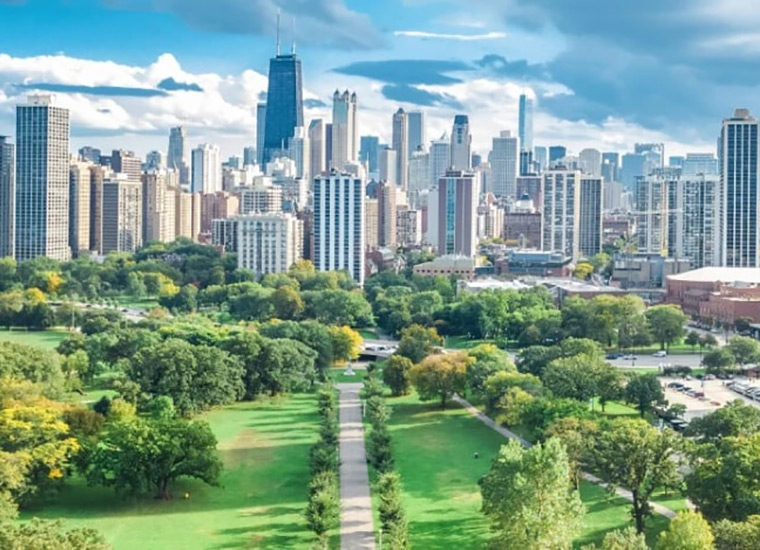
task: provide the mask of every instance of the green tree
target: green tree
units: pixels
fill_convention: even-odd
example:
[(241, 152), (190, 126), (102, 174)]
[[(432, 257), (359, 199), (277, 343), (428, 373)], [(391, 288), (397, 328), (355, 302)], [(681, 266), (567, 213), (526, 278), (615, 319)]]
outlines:
[(515, 367), (508, 354), (492, 344), (482, 344), (469, 350), (468, 353), (474, 360), (467, 368), (467, 385), (469, 390), (475, 395), (482, 395), (486, 380), (492, 375), (501, 371), (515, 371)]
[(321, 548), (326, 550), (328, 546), (328, 533), (339, 525), (340, 503), (337, 479), (334, 472), (324, 472), (313, 477), (309, 487), (309, 501), (305, 513), (308, 526), (317, 536)]
[(750, 337), (738, 336), (734, 336), (728, 343), (726, 348), (734, 357), (737, 364), (741, 367), (747, 364), (760, 362), (760, 342)]
[(413, 362), (406, 357), (394, 354), (387, 361), (383, 369), (383, 380), (391, 389), (392, 395), (397, 396), (406, 395), (410, 392), (411, 386), (410, 372), (413, 366)]
[(682, 337), (684, 333), (684, 328), (687, 318), (684, 314), (679, 306), (671, 305), (660, 305), (649, 308), (646, 312), (646, 317), (649, 323), (650, 329), (655, 340), (660, 343), (660, 349), (664, 349)]
[(575, 399), (585, 402), (598, 395), (599, 389), (598, 381), (600, 373), (604, 370), (606, 365), (603, 360), (582, 355), (577, 355), (572, 357), (558, 359), (550, 363), (546, 369), (542, 379), (545, 386), (556, 396)]
[(17, 264), (15, 259), (11, 256), (0, 258), (0, 291), (7, 291), (12, 287), (17, 277)]
[(713, 525), (713, 529), (715, 540), (715, 550), (755, 550), (760, 547), (760, 515), (749, 516), (745, 522), (734, 522), (727, 520), (722, 520), (717, 522)]
[(679, 513), (670, 523), (667, 530), (661, 533), (657, 542), (656, 550), (713, 550), (713, 534), (710, 526), (704, 518), (697, 512), (686, 510)]
[(700, 337), (699, 346), (701, 351), (706, 347), (711, 348), (717, 346), (718, 342), (716, 338), (713, 334), (707, 333)]
[(695, 331), (689, 331), (686, 335), (684, 343), (692, 348), (692, 353), (696, 347), (700, 345), (700, 334)]
[(383, 540), (384, 546), (393, 550), (404, 550), (409, 548), (408, 533), (408, 524), (402, 503), (402, 491), (400, 475), (396, 472), (389, 472), (380, 475), (377, 484), (377, 492), (379, 496), (379, 514), (383, 531)]
[(416, 364), (435, 351), (436, 347), (443, 345), (443, 340), (434, 328), (426, 328), (417, 324), (413, 324), (401, 331), (401, 337), (397, 352), (398, 354), (406, 357)]
[(8, 522), (0, 526), (0, 549), (9, 550), (109, 550), (111, 547), (100, 533), (92, 529), (82, 528), (66, 530), (63, 521), (45, 521), (35, 518), (28, 522)]
[(583, 468), (586, 463), (594, 441), (600, 430), (598, 424), (592, 420), (569, 417), (559, 419), (550, 425), (546, 433), (547, 437), (556, 437), (563, 443), (567, 452), (573, 486), (578, 490), (582, 478)]
[(698, 438), (701, 440), (713, 443), (719, 443), (724, 437), (733, 437), (748, 436), (760, 432), (760, 410), (738, 399), (707, 415), (692, 419), (685, 433), (689, 436)]
[(650, 499), (653, 493), (659, 489), (672, 488), (679, 482), (678, 467), (680, 446), (679, 436), (670, 430), (659, 431), (641, 419), (618, 419), (610, 422), (609, 428), (602, 431), (589, 455), (589, 462), (595, 472), (608, 484), (611, 490), (619, 486), (632, 493), (632, 512), (638, 533), (644, 533), (645, 519), (651, 514)]
[(272, 294), (271, 298), (274, 309), (274, 313), (277, 318), (284, 320), (291, 320), (299, 318), (305, 309), (305, 305), (298, 290), (292, 286), (286, 285), (279, 288)]
[(625, 385), (624, 382), (625, 379), (622, 373), (610, 365), (605, 363), (603, 367), (598, 371), (596, 383), (597, 383), (598, 400), (602, 410), (604, 412), (606, 408), (606, 404), (611, 401), (622, 399)]
[(634, 404), (643, 418), (646, 412), (650, 411), (655, 405), (664, 401), (664, 393), (657, 377), (655, 374), (647, 374), (643, 375), (634, 375), (629, 381), (625, 388), (624, 393), (625, 400), (629, 403)]
[(430, 355), (410, 370), (410, 378), (422, 400), (440, 399), (441, 408), (445, 408), (448, 400), (454, 393), (463, 393), (466, 386), (466, 369), (471, 360), (467, 354), (463, 352), (458, 353)]
[(222, 466), (216, 451), (217, 441), (207, 423), (199, 421), (192, 422), (182, 419), (167, 419), (163, 420), (136, 418), (131, 420), (111, 422), (101, 434), (99, 444), (92, 450), (85, 474), (90, 483), (113, 487), (119, 490), (130, 490), (137, 493), (153, 492), (157, 498), (170, 499), (170, 484), (180, 477), (192, 477), (213, 486), (217, 486)]
[(483, 502), (483, 511), (490, 520), (494, 534), (493, 545), (498, 548), (570, 549), (574, 536), (579, 532), (583, 508), (578, 492), (570, 488), (570, 470), (566, 452), (561, 442), (554, 438), (526, 450), (517, 442), (512, 440), (502, 447), (489, 472), (479, 480)]
[[(635, 528), (629, 527), (624, 529), (612, 531), (607, 533), (604, 538), (601, 546), (599, 550), (648, 550), (645, 536), (636, 532)], [(583, 547), (582, 550), (596, 550), (597, 546), (590, 546), (588, 547)]]
[(725, 347), (723, 348), (715, 348), (705, 354), (702, 360), (702, 364), (710, 371), (720, 371), (731, 368), (735, 365), (735, 356)]

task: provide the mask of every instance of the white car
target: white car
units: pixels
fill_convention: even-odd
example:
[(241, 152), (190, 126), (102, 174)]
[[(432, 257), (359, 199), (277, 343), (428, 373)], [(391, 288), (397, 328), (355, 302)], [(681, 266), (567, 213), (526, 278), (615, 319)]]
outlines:
[(654, 357), (660, 358), (668, 356), (667, 355), (667, 351), (663, 350), (661, 350), (654, 353), (653, 356)]

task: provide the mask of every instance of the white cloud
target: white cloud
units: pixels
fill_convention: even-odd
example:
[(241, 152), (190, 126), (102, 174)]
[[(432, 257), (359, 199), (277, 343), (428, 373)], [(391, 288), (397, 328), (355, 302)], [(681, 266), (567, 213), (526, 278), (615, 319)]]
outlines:
[(407, 30), (393, 32), (395, 36), (401, 36), (428, 39), (435, 39), (459, 41), (476, 41), (502, 39), (508, 36), (503, 32), (492, 32), (477, 34), (458, 34), (438, 33), (423, 31)]

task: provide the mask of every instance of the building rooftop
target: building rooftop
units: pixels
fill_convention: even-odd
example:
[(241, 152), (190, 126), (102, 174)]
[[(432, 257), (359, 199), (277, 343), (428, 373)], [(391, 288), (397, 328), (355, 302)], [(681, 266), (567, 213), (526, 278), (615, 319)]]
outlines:
[(485, 290), (521, 290), (529, 288), (529, 286), (519, 281), (513, 281), (499, 280), (491, 278), (486, 279), (470, 281), (459, 281), (460, 288), (470, 292), (477, 292)]
[(705, 282), (742, 283), (753, 283), (760, 284), (760, 268), (744, 268), (722, 267), (707, 267), (676, 275), (667, 276), (667, 280), (690, 282)]

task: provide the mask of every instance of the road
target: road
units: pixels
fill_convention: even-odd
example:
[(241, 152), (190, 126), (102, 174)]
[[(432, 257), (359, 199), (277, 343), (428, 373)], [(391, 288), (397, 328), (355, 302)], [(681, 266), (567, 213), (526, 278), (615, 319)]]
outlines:
[(608, 362), (614, 366), (624, 368), (648, 368), (666, 366), (685, 366), (695, 368), (700, 367), (702, 357), (698, 354), (679, 354), (669, 355), (665, 357), (655, 357), (649, 354), (634, 356), (638, 359), (634, 361), (622, 359), (608, 360)]

